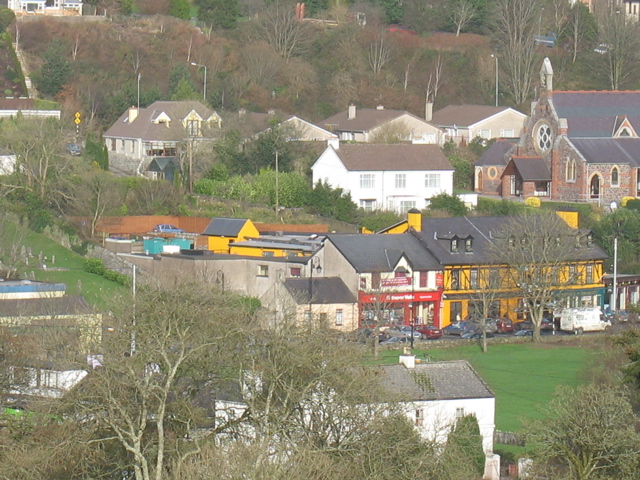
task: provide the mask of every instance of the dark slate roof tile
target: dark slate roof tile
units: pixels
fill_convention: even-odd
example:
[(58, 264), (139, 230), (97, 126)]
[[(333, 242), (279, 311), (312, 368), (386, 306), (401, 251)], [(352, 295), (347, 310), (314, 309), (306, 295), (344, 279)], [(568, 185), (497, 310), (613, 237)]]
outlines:
[(551, 181), (551, 173), (544, 159), (540, 157), (513, 157), (512, 159), (520, 175), (524, 181)]
[(348, 171), (386, 171), (390, 170), (407, 171), (453, 170), (452, 165), (439, 147), (431, 144), (352, 144), (346, 145), (342, 144), (336, 152)]
[(588, 163), (615, 164), (629, 164), (635, 167), (640, 167), (640, 139), (634, 138), (588, 138), (582, 139), (572, 138), (571, 142)]
[(202, 234), (210, 236), (231, 237), (236, 237), (249, 219), (227, 218), (213, 218), (205, 230)]
[(507, 154), (516, 143), (517, 139), (512, 141), (503, 139), (498, 139), (492, 144), (476, 162), (476, 166), (506, 166), (509, 160), (509, 158)]
[(328, 118), (321, 122), (319, 125), (331, 131), (366, 132), (383, 124), (399, 117), (409, 112), (398, 110), (376, 109), (357, 109), (355, 118), (348, 119), (348, 110), (343, 111)]

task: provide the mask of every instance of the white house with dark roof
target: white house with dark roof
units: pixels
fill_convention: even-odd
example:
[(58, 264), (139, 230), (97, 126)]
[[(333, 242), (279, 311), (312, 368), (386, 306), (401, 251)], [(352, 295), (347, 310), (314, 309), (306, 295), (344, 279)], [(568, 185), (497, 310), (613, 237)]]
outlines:
[(216, 112), (196, 101), (158, 101), (145, 108), (131, 107), (102, 135), (108, 150), (110, 166), (114, 167), (128, 173), (142, 175), (155, 157), (178, 157), (189, 148), (197, 149), (202, 142), (212, 141), (218, 136), (221, 126), (221, 118)]
[(359, 109), (354, 105), (350, 105), (347, 110), (334, 115), (320, 122), (320, 126), (338, 135), (340, 140), (360, 142), (377, 142), (382, 143), (390, 140), (399, 141), (407, 141), (419, 143), (443, 145), (445, 141), (445, 131), (428, 121), (432, 106), (429, 102), (426, 107), (426, 112), (427, 119), (420, 118), (406, 111), (385, 109), (382, 105), (374, 109)]
[(466, 360), (417, 363), (412, 355), (401, 355), (400, 360), (403, 364), (383, 366), (379, 370), (379, 380), (386, 390), (399, 397), (405, 408), (406, 415), (420, 433), (423, 438), (444, 443), (457, 419), (469, 415), (475, 416), (479, 425), (485, 453), (493, 453), (493, 439), (495, 427), (495, 395)]
[(390, 210), (404, 213), (413, 208), (424, 209), (429, 203), (430, 198), (442, 193), (453, 194), (453, 167), (440, 148), (432, 144), (341, 144), (337, 142), (331, 142), (312, 167), (314, 185), (319, 181), (328, 183), (332, 188), (340, 188), (351, 194), (351, 198), (358, 206), (367, 210)]
[(25, 15), (50, 15), (54, 16), (73, 15), (82, 15), (83, 0), (7, 0), (7, 6), (18, 15), (22, 14)]
[(447, 138), (458, 144), (467, 143), (477, 137), (487, 140), (494, 138), (519, 138), (528, 116), (510, 107), (499, 107), (483, 105), (450, 105), (435, 112), (430, 120), (435, 125), (447, 131)]

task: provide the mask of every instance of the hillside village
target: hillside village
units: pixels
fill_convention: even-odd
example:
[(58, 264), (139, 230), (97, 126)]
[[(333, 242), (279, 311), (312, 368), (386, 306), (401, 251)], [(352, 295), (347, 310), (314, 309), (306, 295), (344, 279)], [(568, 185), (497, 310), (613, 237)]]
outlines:
[(207, 0), (10, 0), (0, 11), (3, 96), (0, 109), (0, 477), (15, 479), (349, 478), (366, 479), (636, 478), (640, 469), (638, 406), (640, 334), (640, 165), (639, 2), (584, 0), (289, 1)]

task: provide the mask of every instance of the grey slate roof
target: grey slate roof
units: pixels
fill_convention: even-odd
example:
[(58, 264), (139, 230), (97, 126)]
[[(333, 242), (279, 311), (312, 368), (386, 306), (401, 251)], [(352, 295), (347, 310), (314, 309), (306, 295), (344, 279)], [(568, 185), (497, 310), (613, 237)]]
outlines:
[[(147, 141), (164, 141), (177, 142), (185, 139), (187, 132), (181, 121), (194, 109), (204, 122), (216, 113), (198, 101), (158, 101), (145, 108), (140, 108), (137, 116), (132, 123), (128, 122), (129, 110), (125, 111), (120, 117), (102, 136), (107, 137), (141, 139)], [(154, 121), (164, 111), (172, 120), (168, 123), (154, 123)], [(211, 138), (214, 128), (208, 128), (203, 122), (202, 138)]]
[[(465, 265), (490, 264), (495, 262), (494, 234), (510, 229), (511, 218), (507, 216), (479, 217), (423, 218), (422, 225), (422, 232), (412, 232), (438, 261), (441, 265)], [(609, 258), (607, 254), (594, 243), (592, 247), (585, 247), (574, 251), (571, 260), (592, 260)], [(460, 239), (472, 238), (472, 253), (465, 253), (464, 248), (460, 248), (458, 252), (451, 252), (451, 240), (454, 236)], [(588, 231), (580, 231), (586, 235)]]
[(356, 297), (352, 294), (344, 283), (340, 277), (314, 277), (313, 279), (309, 278), (287, 278), (283, 283), (285, 288), (291, 295), (295, 299), (298, 304), (307, 304), (311, 301), (315, 304), (353, 304), (357, 302)]
[(327, 236), (328, 241), (332, 242), (345, 258), (354, 268), (358, 272), (387, 272), (392, 270), (397, 264), (403, 254), (405, 255), (415, 270), (423, 271), (440, 269), (440, 264), (420, 243), (412, 234), (336, 234)]
[(513, 157), (512, 160), (521, 176), (524, 181), (551, 181), (551, 173), (545, 161), (540, 157)]
[(509, 160), (509, 157), (505, 155), (511, 150), (517, 140), (513, 142), (505, 139), (498, 139), (492, 144), (476, 162), (475, 166), (506, 166)]
[(209, 236), (232, 237), (236, 237), (249, 219), (227, 218), (213, 218), (205, 230), (202, 234)]
[(357, 109), (355, 118), (348, 119), (348, 109), (319, 122), (320, 127), (326, 128), (330, 131), (363, 132), (367, 132), (375, 128), (399, 117), (405, 114), (410, 114), (406, 111), (381, 109)]
[(392, 394), (400, 396), (403, 400), (412, 401), (446, 400), (461, 399), (495, 398), (494, 394), (487, 385), (479, 376), (466, 360), (462, 360), (442, 362), (429, 362), (422, 364), (417, 364), (414, 369), (409, 369), (400, 364), (384, 366), (379, 369), (379, 379), (383, 387)]
[(510, 107), (498, 107), (486, 105), (450, 105), (433, 113), (432, 123), (442, 127), (448, 127), (452, 126), (463, 127), (468, 127), (499, 113), (508, 110)]
[(148, 166), (147, 171), (164, 172), (167, 168), (167, 166), (171, 166), (174, 169), (180, 171), (180, 166), (179, 159), (176, 157), (155, 157)]
[(69, 296), (46, 298), (40, 298), (9, 300), (0, 300), (0, 317), (31, 316), (47, 316), (85, 314), (89, 314), (94, 313), (92, 309), (81, 295)]
[(238, 130), (246, 137), (252, 136), (266, 130), (275, 124), (280, 124), (292, 118), (293, 115), (273, 111), (268, 113), (252, 112), (243, 109), (234, 113), (229, 113), (224, 116), (225, 124), (229, 128)]
[(590, 138), (588, 139), (571, 139), (571, 142), (588, 163), (615, 164), (623, 164), (627, 163), (635, 167), (640, 167), (640, 139), (634, 138)]
[(625, 115), (636, 131), (640, 131), (640, 91), (581, 91), (573, 92), (553, 91), (552, 103), (559, 118), (566, 118), (568, 123), (568, 137), (575, 138), (612, 137), (618, 116)]
[(454, 170), (451, 164), (440, 148), (436, 145), (430, 144), (352, 144), (346, 145), (342, 144), (336, 152), (342, 162), (349, 171), (411, 171)]

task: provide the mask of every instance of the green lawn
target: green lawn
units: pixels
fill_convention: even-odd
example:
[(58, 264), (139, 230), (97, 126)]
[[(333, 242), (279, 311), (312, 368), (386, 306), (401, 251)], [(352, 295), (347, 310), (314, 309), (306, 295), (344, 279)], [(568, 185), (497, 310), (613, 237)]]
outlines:
[[(467, 359), (496, 395), (496, 429), (504, 431), (520, 431), (522, 419), (539, 418), (542, 414), (539, 407), (546, 405), (552, 397), (557, 386), (561, 384), (575, 386), (581, 382), (581, 374), (597, 354), (596, 349), (554, 344), (535, 345), (527, 342), (527, 344), (510, 344), (490, 345), (486, 354), (482, 353), (477, 345), (468, 345), (451, 348), (429, 349), (429, 353), (435, 361), (459, 359)], [(397, 363), (399, 350), (382, 351), (378, 363)], [(426, 350), (415, 349), (416, 354), (419, 359)]]
[[(31, 278), (31, 272), (35, 273), (35, 279), (39, 281), (65, 283), (67, 287), (67, 295), (74, 295), (78, 293), (80, 286), (82, 294), (88, 302), (101, 310), (107, 307), (109, 299), (113, 299), (117, 295), (125, 292), (126, 288), (95, 274), (88, 273), (83, 270), (84, 258), (72, 251), (63, 247), (47, 237), (29, 230), (23, 230), (22, 233), (15, 234), (15, 224), (4, 225), (7, 231), (0, 235), (0, 242), (12, 243), (13, 242), (30, 247), (34, 258), (30, 258), (29, 265), (23, 268), (24, 273)], [(60, 271), (48, 269), (44, 270), (39, 268), (38, 257), (40, 251), (46, 259), (44, 263), (49, 267), (65, 269)], [(3, 250), (7, 251), (10, 245), (2, 245)]]

